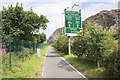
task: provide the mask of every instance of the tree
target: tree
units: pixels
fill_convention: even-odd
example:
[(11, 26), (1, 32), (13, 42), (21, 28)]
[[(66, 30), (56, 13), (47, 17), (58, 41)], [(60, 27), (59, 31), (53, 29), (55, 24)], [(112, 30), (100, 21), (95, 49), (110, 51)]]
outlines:
[(18, 35), (24, 32), (19, 28), (24, 26), (22, 26), (22, 21), (24, 17), (24, 14), (22, 6), (19, 6), (17, 2), (16, 7), (11, 6), (13, 5), (9, 6), (8, 5), (8, 9), (4, 7), (3, 6), (2, 15), (3, 30), (3, 36), (5, 37), (7, 37), (20, 36)]
[(42, 42), (46, 41), (46, 34), (45, 33), (41, 33), (39, 37), (40, 37), (40, 43), (44, 43)]
[(38, 34), (34, 34), (33, 37), (34, 40), (33, 41), (40, 43), (44, 43), (42, 42), (46, 41), (46, 34), (44, 33), (40, 33)]
[(117, 45), (117, 42), (113, 36), (114, 34), (113, 32), (109, 31), (106, 29), (104, 29), (98, 25), (90, 23), (88, 25), (87, 23), (86, 29), (81, 31), (78, 33), (78, 37), (76, 37), (73, 41), (72, 48), (73, 48), (72, 50), (73, 54), (77, 55), (79, 58), (79, 56), (83, 56), (83, 55), (87, 57), (85, 58), (88, 58), (94, 61), (99, 68), (100, 66), (100, 62), (106, 57), (104, 56), (108, 56), (113, 53)]
[(29, 11), (24, 11), (22, 5), (23, 4), (19, 5), (18, 2), (14, 8), (11, 4), (11, 6), (8, 6), (8, 8), (3, 7), (2, 14), (3, 30), (3, 36), (6, 37), (15, 37), (21, 39), (32, 41), (34, 40), (35, 36), (36, 35), (38, 34), (34, 33), (40, 29), (38, 28), (42, 28), (45, 29), (47, 25), (48, 24), (45, 24), (49, 22), (44, 15), (39, 16), (35, 13), (32, 10), (32, 9)]

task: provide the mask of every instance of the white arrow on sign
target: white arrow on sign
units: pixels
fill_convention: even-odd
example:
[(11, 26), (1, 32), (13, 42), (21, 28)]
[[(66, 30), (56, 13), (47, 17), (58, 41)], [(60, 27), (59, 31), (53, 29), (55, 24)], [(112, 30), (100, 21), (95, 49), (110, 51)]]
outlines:
[(79, 24), (77, 24), (77, 28), (79, 28)]
[(69, 27), (70, 29), (70, 25), (69, 23)]

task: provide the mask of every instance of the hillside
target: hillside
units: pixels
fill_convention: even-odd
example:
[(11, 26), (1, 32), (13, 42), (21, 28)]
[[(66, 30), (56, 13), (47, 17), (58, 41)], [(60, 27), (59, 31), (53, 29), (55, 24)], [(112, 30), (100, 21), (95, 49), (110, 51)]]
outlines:
[(53, 32), (53, 34), (49, 37), (48, 42), (51, 43), (52, 43), (57, 39), (58, 35), (62, 35), (65, 34), (64, 27), (60, 28), (59, 28)]
[[(120, 9), (116, 9), (114, 10), (109, 10), (111, 11), (105, 10), (101, 11), (98, 13), (94, 15), (89, 17), (83, 21), (83, 26), (84, 28), (86, 24), (90, 22), (95, 23), (93, 24), (97, 24), (104, 27), (108, 27), (109, 29), (110, 30), (111, 30), (117, 33), (116, 30), (120, 28)], [(54, 42), (58, 36), (59, 35), (64, 34), (64, 28), (62, 28), (64, 27), (60, 28), (54, 31), (52, 35), (50, 36), (48, 41), (51, 42), (51, 41)]]
[(116, 24), (117, 24), (118, 14), (120, 14), (120, 13), (117, 12), (120, 12), (120, 8), (119, 11), (117, 8), (116, 10), (112, 10), (110, 11), (104, 10), (88, 18), (83, 21), (83, 25), (88, 24), (86, 23), (91, 22), (97, 24), (98, 24), (104, 27), (110, 27)]
[(91, 22), (95, 24), (97, 24), (104, 27), (107, 27), (111, 30), (115, 32), (116, 32), (116, 31), (120, 26), (119, 27), (120, 22), (119, 18), (120, 20), (120, 15), (119, 17), (120, 13), (120, 9), (114, 9), (116, 10), (107, 11), (109, 10), (104, 10), (92, 16), (91, 16), (83, 21), (83, 28), (87, 23)]

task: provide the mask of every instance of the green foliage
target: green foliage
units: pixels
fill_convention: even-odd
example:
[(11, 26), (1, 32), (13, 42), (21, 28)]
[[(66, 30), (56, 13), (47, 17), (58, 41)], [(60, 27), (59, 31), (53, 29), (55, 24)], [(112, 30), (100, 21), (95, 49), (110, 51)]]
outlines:
[(47, 51), (47, 46), (46, 46), (42, 48), (41, 49), (41, 56), (39, 57), (37, 57), (37, 54), (34, 54), (31, 58), (31, 59), (26, 58), (26, 61), (23, 62), (23, 61), (19, 59), (19, 57), (14, 54), (12, 54), (12, 70), (9, 70), (9, 56), (7, 56), (3, 57), (2, 62), (2, 69), (3, 71), (2, 78), (16, 78), (14, 79), (19, 78), (39, 78), (40, 76), (41, 74), (42, 76), (42, 67), (44, 58)]
[(65, 54), (69, 53), (68, 52), (68, 40), (67, 36), (61, 35), (59, 35), (56, 41), (52, 46), (58, 50), (59, 51)]
[(120, 74), (120, 54), (117, 48), (116, 48), (113, 53), (108, 56), (106, 56), (103, 60), (102, 65), (108, 69), (109, 71), (113, 73), (114, 77), (119, 78)]
[(2, 16), (3, 30), (3, 35), (6, 37), (18, 35), (21, 33), (23, 33), (22, 29), (21, 31), (20, 28), (21, 26), (22, 28), (22, 18), (24, 17), (23, 13), (23, 9), (21, 5), (20, 7), (17, 2), (16, 7), (11, 6), (13, 5), (9, 6), (8, 5), (8, 9), (4, 7), (3, 6)]
[(9, 68), (9, 57), (7, 56), (2, 56), (2, 61), (3, 65), (2, 63), (3, 72), (5, 68)]
[(89, 36), (87, 34), (86, 36), (84, 32), (82, 28), (80, 33), (78, 34), (81, 34), (77, 37), (73, 39), (72, 43), (72, 47), (71, 50), (72, 48), (72, 53), (78, 56), (79, 57), (83, 55), (88, 47), (86, 47), (88, 46), (84, 44), (87, 44), (88, 39), (89, 41)]
[(111, 74), (107, 74), (112, 72), (106, 71), (104, 67), (97, 68), (93, 61), (89, 61), (89, 59), (88, 58), (80, 57), (78, 58), (77, 56), (73, 55), (71, 56), (64, 56), (64, 58), (78, 70), (82, 72), (83, 74), (87, 75), (87, 78), (94, 78), (92, 79), (97, 78), (97, 79), (100, 78), (112, 78), (115, 77)]
[[(87, 23), (86, 29), (82, 30), (78, 33), (78, 37), (76, 37), (73, 41), (72, 46), (72, 50), (73, 54), (77, 55), (79, 57), (83, 57), (87, 59), (89, 59), (89, 61), (92, 61), (96, 63), (97, 67), (105, 67), (106, 69), (113, 70), (115, 74), (113, 75), (117, 77), (118, 77), (118, 73), (120, 73), (119, 68), (118, 70), (119, 65), (119, 61), (117, 57), (119, 57), (118, 48), (118, 42), (119, 41), (115, 40), (114, 33), (110, 31), (109, 32), (107, 28), (103, 29), (103, 28), (95, 24), (89, 23), (88, 25)], [(118, 55), (118, 56), (114, 56), (117, 55)]]
[(9, 37), (15, 37), (21, 39), (32, 41), (34, 41), (35, 42), (37, 38), (36, 35), (40, 37), (38, 34), (35, 33), (39, 32), (39, 30), (40, 28), (45, 29), (47, 25), (48, 24), (45, 24), (49, 22), (47, 18), (43, 15), (38, 16), (37, 14), (32, 11), (32, 9), (29, 11), (24, 11), (22, 5), (23, 4), (19, 5), (18, 2), (14, 8), (12, 5), (7, 7), (8, 8), (4, 7), (3, 6), (2, 15), (3, 31), (3, 36), (4, 38)]
[(24, 48), (23, 51), (23, 53), (26, 55), (24, 56), (28, 56), (30, 53), (30, 49), (29, 48)]
[(43, 43), (45, 40), (46, 42), (46, 34), (44, 33), (40, 33), (38, 34), (33, 34), (33, 40), (34, 42)]
[(39, 38), (40, 41), (38, 42), (43, 43), (45, 40), (46, 42), (46, 34), (45, 33), (41, 33), (39, 37), (40, 39)]

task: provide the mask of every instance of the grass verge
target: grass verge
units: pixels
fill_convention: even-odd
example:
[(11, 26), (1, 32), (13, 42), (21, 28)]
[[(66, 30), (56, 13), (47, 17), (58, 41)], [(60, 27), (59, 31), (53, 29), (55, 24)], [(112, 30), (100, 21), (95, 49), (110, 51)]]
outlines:
[(104, 69), (106, 68), (100, 67), (102, 68), (97, 68), (95, 64), (94, 66), (94, 63), (90, 62), (89, 61), (84, 59), (85, 58), (78, 58), (77, 56), (73, 55), (69, 56), (67, 55), (63, 57), (72, 65), (81, 72), (88, 78), (112, 78), (114, 77), (110, 74), (111, 73), (106, 70)]
[(37, 57), (37, 54), (33, 54), (31, 58), (30, 59), (26, 59), (26, 61), (23, 61), (19, 59), (19, 58), (14, 55), (12, 55), (12, 69), (10, 72), (9, 68), (3, 68), (3, 73), (2, 78), (40, 78), (40, 77), (42, 70), (43, 62), (45, 55), (47, 51), (47, 46), (46, 46), (42, 48), (41, 49), (41, 57)]

